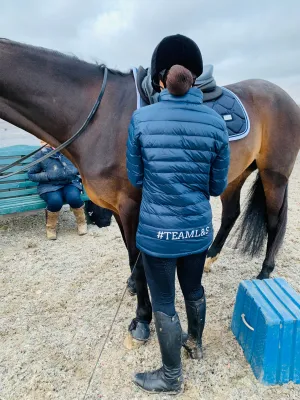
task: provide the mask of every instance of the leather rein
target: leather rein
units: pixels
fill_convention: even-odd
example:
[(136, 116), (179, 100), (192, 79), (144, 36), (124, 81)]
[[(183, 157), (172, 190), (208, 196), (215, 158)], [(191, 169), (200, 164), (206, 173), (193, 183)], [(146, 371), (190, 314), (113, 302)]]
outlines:
[(104, 75), (102, 84), (100, 92), (98, 97), (93, 107), (88, 116), (83, 124), (76, 133), (63, 143), (53, 150), (44, 156), (30, 163), (17, 171), (12, 172), (7, 174), (3, 174), (3, 172), (21, 163), (35, 154), (45, 147), (46, 145), (41, 146), (41, 147), (33, 152), (6, 166), (0, 170), (0, 180), (6, 179), (19, 173), (25, 171), (39, 163), (47, 159), (57, 153), (66, 148), (72, 143), (85, 131), (92, 119), (95, 115), (97, 110), (99, 107), (105, 92), (106, 87), (107, 83), (108, 71), (107, 67), (104, 67)]

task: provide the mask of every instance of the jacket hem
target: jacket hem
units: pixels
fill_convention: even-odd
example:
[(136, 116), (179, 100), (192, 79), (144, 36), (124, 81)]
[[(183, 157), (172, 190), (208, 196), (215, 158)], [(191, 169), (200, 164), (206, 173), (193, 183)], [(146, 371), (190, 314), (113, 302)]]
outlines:
[(174, 254), (175, 253), (167, 254), (163, 254), (150, 251), (142, 246), (141, 246), (138, 244), (136, 245), (137, 247), (141, 252), (154, 257), (161, 258), (179, 258), (195, 254), (198, 254), (203, 252), (208, 249), (211, 245), (213, 241), (212, 239), (209, 244), (204, 246), (201, 248), (194, 251), (184, 252), (182, 252)]

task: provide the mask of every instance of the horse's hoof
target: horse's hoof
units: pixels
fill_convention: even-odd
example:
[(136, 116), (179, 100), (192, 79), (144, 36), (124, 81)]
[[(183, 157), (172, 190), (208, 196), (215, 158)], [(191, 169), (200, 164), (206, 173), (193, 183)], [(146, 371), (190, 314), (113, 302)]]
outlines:
[(136, 296), (137, 292), (136, 294), (136, 290), (132, 290), (132, 288), (128, 286), (127, 287), (127, 291), (129, 295), (133, 297), (134, 296)]
[(271, 274), (267, 273), (261, 271), (257, 277), (256, 279), (260, 280), (269, 279), (270, 275)]
[(132, 296), (135, 296), (137, 294), (135, 282), (131, 277), (127, 280), (127, 289), (128, 293)]
[(215, 257), (209, 257), (207, 258), (205, 263), (204, 270), (206, 272), (210, 272), (211, 270), (211, 265), (218, 259), (219, 255), (218, 253)]
[(131, 322), (131, 323), (128, 330), (129, 330), (128, 334), (124, 341), (124, 345), (127, 349), (131, 350), (132, 349), (137, 348), (144, 344), (149, 340), (150, 334), (150, 328), (148, 323), (144, 322), (140, 322), (135, 319)]

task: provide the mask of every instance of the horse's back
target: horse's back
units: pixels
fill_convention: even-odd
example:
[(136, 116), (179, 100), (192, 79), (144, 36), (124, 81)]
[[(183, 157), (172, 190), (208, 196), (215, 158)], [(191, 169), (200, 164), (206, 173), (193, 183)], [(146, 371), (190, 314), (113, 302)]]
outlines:
[(277, 102), (281, 106), (286, 105), (290, 110), (295, 112), (300, 115), (299, 111), (299, 107), (292, 97), (283, 89), (279, 86), (274, 83), (267, 80), (261, 79), (248, 79), (224, 86), (233, 92), (243, 100), (256, 102), (270, 100), (268, 101)]

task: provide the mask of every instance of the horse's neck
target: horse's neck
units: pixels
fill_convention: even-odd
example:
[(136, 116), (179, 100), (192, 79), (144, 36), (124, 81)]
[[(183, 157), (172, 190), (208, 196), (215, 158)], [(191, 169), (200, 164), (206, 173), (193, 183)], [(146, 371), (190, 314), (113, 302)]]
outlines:
[[(50, 60), (48, 55), (36, 48), (36, 56), (19, 47), (10, 46), (9, 43), (0, 43), (0, 118), (5, 120), (31, 133), (39, 138), (49, 142), (55, 146), (68, 138), (75, 125), (80, 122), (78, 116), (84, 113), (88, 113), (89, 103), (89, 98), (97, 97), (98, 88), (96, 87), (94, 97), (95, 73), (91, 74), (90, 85), (85, 75), (85, 82), (80, 83), (80, 79), (76, 80), (63, 72), (64, 66), (59, 64), (59, 60)], [(74, 63), (74, 68), (80, 68), (80, 61)], [(98, 70), (98, 79), (100, 80), (100, 75)]]
[[(68, 139), (81, 127), (91, 110), (99, 94), (102, 82), (102, 74), (99, 67), (35, 48), (29, 48), (19, 44), (10, 46), (0, 40), (0, 117), (56, 147)], [(114, 73), (109, 73), (108, 83), (101, 105), (92, 121), (82, 136), (77, 139), (68, 149), (65, 153), (76, 165), (83, 174), (87, 175), (91, 170), (91, 165), (96, 169), (107, 168), (107, 164), (120, 165), (120, 153), (124, 164), (128, 125), (136, 104), (136, 96), (133, 76)]]

